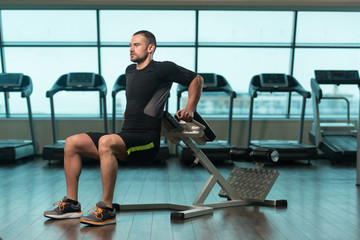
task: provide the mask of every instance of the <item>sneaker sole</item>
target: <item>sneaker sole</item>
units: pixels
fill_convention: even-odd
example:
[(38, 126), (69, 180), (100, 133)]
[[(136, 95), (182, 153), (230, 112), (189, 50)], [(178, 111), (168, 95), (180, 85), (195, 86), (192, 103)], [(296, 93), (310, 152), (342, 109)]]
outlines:
[(49, 218), (56, 219), (71, 219), (78, 218), (82, 217), (82, 212), (78, 212), (74, 213), (68, 213), (60, 215), (52, 215), (44, 213), (44, 216)]
[(110, 219), (103, 222), (96, 222), (83, 219), (80, 219), (80, 223), (85, 224), (87, 224), (97, 226), (101, 226), (113, 224), (116, 224), (116, 219)]

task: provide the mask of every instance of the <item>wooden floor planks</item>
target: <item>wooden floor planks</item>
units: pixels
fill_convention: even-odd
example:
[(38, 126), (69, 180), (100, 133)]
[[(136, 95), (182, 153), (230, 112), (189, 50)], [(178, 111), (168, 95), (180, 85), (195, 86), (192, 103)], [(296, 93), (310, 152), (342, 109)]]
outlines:
[[(43, 211), (48, 210), (55, 201), (61, 200), (66, 193), (62, 162), (54, 162), (50, 165), (39, 157), (35, 159), (15, 162), (0, 162), (0, 175), (1, 179), (0, 192), (0, 240), (23, 239), (128, 239), (171, 240), (214, 239), (218, 240), (247, 239), (292, 239), (360, 239), (360, 188), (355, 186), (356, 171), (354, 164), (341, 164), (333, 165), (327, 160), (312, 161), (310, 166), (303, 162), (282, 164), (265, 167), (279, 170), (280, 175), (267, 199), (288, 199), (288, 207), (281, 209), (257, 206), (246, 206), (216, 210), (211, 215), (180, 221), (170, 221), (170, 210), (154, 211), (122, 212), (117, 214), (117, 224), (103, 227), (87, 227), (80, 224), (78, 219), (62, 220), (51, 220), (43, 217)], [(210, 175), (200, 166), (192, 167), (185, 166), (176, 158), (171, 158), (164, 164), (156, 164), (152, 166), (119, 166), (114, 202), (123, 204), (140, 203), (163, 203), (192, 204)], [(80, 179), (79, 198), (84, 214), (101, 199), (101, 177), (98, 162), (84, 162), (84, 168)], [(229, 162), (216, 166), (225, 177), (229, 175), (234, 165)], [(217, 195), (220, 188), (217, 184), (205, 202), (225, 201)], [(237, 167), (252, 167), (251, 163), (234, 162)]]

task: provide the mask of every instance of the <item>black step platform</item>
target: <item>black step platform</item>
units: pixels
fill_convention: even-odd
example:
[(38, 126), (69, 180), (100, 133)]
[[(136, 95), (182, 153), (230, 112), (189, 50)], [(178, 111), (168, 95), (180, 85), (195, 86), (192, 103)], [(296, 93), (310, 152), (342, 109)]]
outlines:
[(43, 149), (42, 155), (44, 160), (63, 160), (64, 158), (64, 150), (65, 142), (60, 142), (56, 143), (44, 146)]
[(317, 159), (318, 155), (317, 151), (317, 147), (313, 145), (301, 144), (296, 141), (282, 140), (262, 140), (260, 141), (253, 141), (251, 142), (253, 150), (254, 149), (258, 148), (256, 147), (263, 148), (275, 149), (278, 151), (279, 155), (279, 161), (283, 161), (306, 160), (313, 160)]
[(11, 159), (18, 159), (26, 157), (34, 154), (34, 150), (33, 141), (29, 140), (9, 139), (7, 140), (0, 140), (0, 159), (8, 160)]

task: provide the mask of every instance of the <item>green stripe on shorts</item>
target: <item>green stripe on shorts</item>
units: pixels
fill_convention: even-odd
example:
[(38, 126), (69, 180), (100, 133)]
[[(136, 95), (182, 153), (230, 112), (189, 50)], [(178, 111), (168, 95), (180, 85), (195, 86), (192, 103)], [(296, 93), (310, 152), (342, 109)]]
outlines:
[(148, 150), (155, 147), (154, 143), (152, 141), (151, 143), (144, 145), (132, 147), (127, 150), (127, 154), (129, 155), (133, 152), (139, 151)]

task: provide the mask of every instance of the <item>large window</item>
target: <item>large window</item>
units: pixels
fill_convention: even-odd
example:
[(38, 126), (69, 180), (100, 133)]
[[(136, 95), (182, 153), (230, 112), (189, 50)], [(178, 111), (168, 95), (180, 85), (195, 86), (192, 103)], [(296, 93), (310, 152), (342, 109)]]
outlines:
[[(306, 89), (310, 89), (310, 79), (314, 77), (314, 70), (359, 70), (360, 56), (360, 30), (355, 27), (355, 23), (360, 20), (360, 13), (348, 12), (299, 12), (298, 17), (294, 66), (294, 74)], [(350, 105), (352, 116), (356, 117), (358, 113), (359, 95), (359, 88), (355, 85), (343, 85), (339, 86), (333, 85), (321, 85), (324, 94), (332, 96), (344, 96), (350, 100)], [(320, 105), (320, 112), (322, 116), (332, 117), (336, 115), (346, 117), (346, 106), (344, 101), (336, 100), (327, 101)]]
[[(96, 44), (97, 39), (96, 18), (96, 11), (2, 11), (2, 25), (4, 58), (5, 72), (19, 72), (30, 76), (33, 82), (33, 92), (31, 96), (33, 114), (50, 114), (50, 109), (49, 101), (45, 96), (45, 94), (60, 76), (69, 72), (98, 72), (98, 62)], [(54, 99), (55, 103), (55, 112), (63, 114), (72, 114), (91, 115), (99, 113), (99, 104), (95, 103), (94, 93), (72, 93), (71, 95), (66, 92), (62, 92), (55, 95)], [(23, 102), (10, 100), (10, 109), (12, 113), (19, 113), (26, 112), (26, 106)]]
[[(60, 47), (62, 48), (52, 47), (5, 47), (4, 51), (6, 58), (6, 72), (21, 72), (31, 77), (33, 84), (33, 93), (31, 97), (33, 112), (37, 114), (50, 114), (50, 109), (49, 99), (45, 95), (46, 93), (60, 76), (69, 72), (97, 72), (97, 53), (96, 48)], [(56, 113), (67, 114), (98, 114), (100, 110), (93, 107), (99, 104), (88, 104), (94, 102), (94, 94), (87, 92), (59, 92), (54, 96), (55, 108)], [(17, 104), (10, 109), (14, 112), (22, 106), (18, 101), (10, 101), (11, 104)]]
[[(254, 75), (273, 72), (291, 74), (301, 83), (306, 90), (311, 91), (310, 80), (314, 75), (314, 69), (329, 69), (358, 70), (360, 59), (360, 31), (355, 24), (360, 21), (360, 12), (306, 12), (278, 11), (203, 11), (187, 10), (179, 11), (161, 10), (40, 10), (1, 10), (1, 47), (3, 54), (3, 72), (21, 72), (32, 77), (34, 89), (31, 97), (34, 115), (50, 116), (50, 106), (45, 94), (60, 76), (69, 72), (90, 72), (101, 73), (107, 84), (107, 108), (109, 115), (112, 111), (111, 91), (116, 80), (131, 63), (129, 59), (129, 43), (133, 33), (144, 29), (152, 31), (157, 37), (158, 47), (153, 58), (160, 61), (169, 60), (199, 73), (212, 72), (223, 75), (237, 93), (234, 105), (234, 117), (247, 117), (249, 105), (248, 89), (250, 80)], [(97, 117), (100, 109), (98, 94), (89, 92), (62, 92), (55, 96), (55, 112), (71, 116), (84, 115)], [(223, 94), (204, 94), (198, 110), (205, 114), (215, 116), (227, 116), (229, 104), (228, 96)], [(285, 114), (286, 110), (279, 107), (287, 106), (287, 95), (279, 95), (272, 98), (266, 95), (259, 97), (255, 111), (256, 116)], [(330, 95), (345, 94), (351, 101), (352, 115), (357, 114), (358, 88), (353, 86), (349, 87), (326, 86), (323, 91)], [(344, 112), (344, 106), (340, 103), (326, 105), (321, 111), (329, 116)], [(26, 106), (23, 101), (11, 101), (10, 110), (18, 114), (26, 113)], [(173, 85), (169, 104), (170, 112), (176, 111), (176, 84)], [(116, 103), (118, 115), (122, 115), (126, 103), (124, 96), (120, 94)], [(300, 99), (295, 97), (291, 107), (296, 109), (290, 113), (296, 116), (299, 115)], [(310, 99), (307, 104), (307, 115), (312, 116)], [(2, 97), (0, 103), (1, 115), (4, 111), (4, 102)], [(148, 21), (142, 20), (144, 15)]]
[(95, 43), (97, 39), (96, 22), (96, 11), (39, 11), (8, 11), (2, 10), (2, 24), (3, 40), (5, 44), (17, 43), (21, 44), (48, 43), (57, 43), (61, 44), (72, 43), (81, 43), (90, 42)]
[(356, 22), (360, 21), (360, 13), (352, 12), (299, 12), (298, 17), (297, 34), (296, 43), (299, 47), (301, 45), (318, 46), (326, 46), (333, 47), (337, 45), (349, 46), (353, 45), (358, 46), (360, 45), (360, 31), (355, 27)]
[(235, 11), (199, 11), (199, 45), (217, 45), (222, 46), (227, 45), (231, 46), (238, 45), (258, 45), (263, 44), (264, 46), (273, 45), (285, 45), (290, 46), (292, 34), (293, 16), (293, 12), (279, 12)]
[[(159, 45), (193, 45), (195, 41), (195, 11), (115, 11), (105, 10), (100, 12), (100, 23), (101, 43), (116, 44), (124, 44), (127, 46), (131, 37), (136, 31), (143, 30), (150, 30), (157, 38)], [(146, 21), (143, 20), (146, 15)]]

